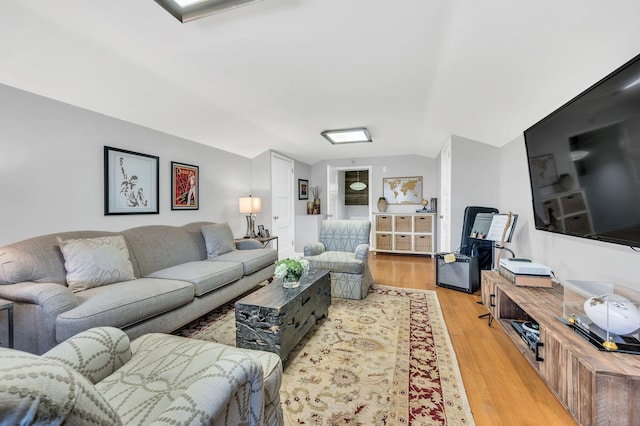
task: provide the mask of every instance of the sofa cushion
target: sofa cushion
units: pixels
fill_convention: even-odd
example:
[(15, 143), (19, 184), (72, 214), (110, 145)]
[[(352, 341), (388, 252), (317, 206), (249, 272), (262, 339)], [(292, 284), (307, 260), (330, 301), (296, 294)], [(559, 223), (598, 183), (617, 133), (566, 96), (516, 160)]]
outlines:
[(211, 262), (224, 261), (239, 262), (242, 264), (244, 276), (249, 275), (273, 263), (277, 260), (277, 250), (268, 248), (261, 248), (263, 249), (239, 250), (235, 250), (216, 257), (210, 260)]
[(0, 375), (3, 383), (0, 387), (0, 418), (3, 424), (17, 425), (22, 424), (69, 424), (86, 425), (91, 424), (122, 425), (119, 416), (106, 400), (86, 378), (72, 369), (55, 361), (24, 352), (4, 348), (0, 348)]
[(65, 240), (58, 238), (59, 245), (65, 261), (66, 277), (69, 288), (74, 292), (82, 291), (87, 289), (112, 283), (135, 279), (132, 265), (129, 259), (129, 252), (124, 237), (119, 235), (84, 239), (77, 239)]
[(60, 342), (80, 332), (93, 327), (108, 326), (123, 328), (187, 304), (193, 300), (195, 289), (193, 284), (185, 281), (150, 278), (142, 278), (132, 281), (111, 284), (75, 293), (81, 305), (59, 315), (56, 319), (56, 340)]
[(312, 270), (316, 269), (355, 274), (360, 274), (364, 273), (365, 264), (362, 260), (356, 259), (355, 253), (351, 252), (333, 251), (327, 251), (315, 256), (308, 256), (304, 257), (309, 261), (311, 271)]
[(202, 226), (201, 231), (204, 238), (207, 252), (207, 258), (211, 259), (223, 254), (236, 250), (236, 248), (234, 236), (228, 223), (223, 223), (221, 224), (213, 224)]
[(172, 279), (191, 282), (195, 287), (195, 296), (201, 296), (207, 293), (239, 279), (243, 276), (243, 268), (241, 263), (235, 262), (220, 262), (199, 261), (195, 262), (191, 262), (158, 271), (151, 274), (147, 277), (153, 278)]

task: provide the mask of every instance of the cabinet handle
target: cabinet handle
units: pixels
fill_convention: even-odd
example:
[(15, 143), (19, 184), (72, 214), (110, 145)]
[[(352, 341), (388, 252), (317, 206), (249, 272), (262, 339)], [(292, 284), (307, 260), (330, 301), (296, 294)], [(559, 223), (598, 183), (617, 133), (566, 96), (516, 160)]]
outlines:
[(536, 342), (535, 355), (536, 362), (537, 361), (543, 362), (544, 360), (545, 359), (541, 357), (539, 353), (539, 348), (544, 346), (544, 343), (542, 342)]
[(491, 307), (495, 307), (495, 294), (490, 294), (489, 301), (489, 306)]

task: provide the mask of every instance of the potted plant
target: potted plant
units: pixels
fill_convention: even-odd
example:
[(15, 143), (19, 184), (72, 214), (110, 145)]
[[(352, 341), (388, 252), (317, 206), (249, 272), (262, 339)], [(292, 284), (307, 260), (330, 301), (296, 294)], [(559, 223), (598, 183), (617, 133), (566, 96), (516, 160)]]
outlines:
[(305, 259), (296, 256), (276, 261), (275, 276), (283, 281), (283, 287), (288, 288), (294, 288), (299, 286), (299, 281), (303, 274), (309, 272), (309, 262)]

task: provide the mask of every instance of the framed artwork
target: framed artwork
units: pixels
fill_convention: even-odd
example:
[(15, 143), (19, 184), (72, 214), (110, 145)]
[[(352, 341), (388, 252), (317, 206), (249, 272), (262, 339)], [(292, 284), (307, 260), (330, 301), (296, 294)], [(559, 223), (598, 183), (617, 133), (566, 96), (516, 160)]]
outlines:
[(549, 186), (555, 184), (558, 180), (557, 172), (553, 154), (548, 154), (530, 158), (530, 160), (532, 178), (539, 188)]
[(264, 225), (258, 225), (258, 236), (261, 237), (265, 237), (265, 232)]
[(309, 199), (309, 195), (308, 193), (309, 189), (309, 185), (308, 180), (304, 179), (298, 179), (298, 199), (301, 200), (307, 200)]
[(104, 215), (133, 214), (159, 214), (159, 157), (110, 147), (104, 145)]
[(171, 210), (199, 210), (199, 167), (197, 166), (180, 163), (171, 161)]
[(383, 178), (383, 194), (388, 204), (421, 204), (423, 197), (423, 176), (415, 176), (413, 177), (401, 177)]

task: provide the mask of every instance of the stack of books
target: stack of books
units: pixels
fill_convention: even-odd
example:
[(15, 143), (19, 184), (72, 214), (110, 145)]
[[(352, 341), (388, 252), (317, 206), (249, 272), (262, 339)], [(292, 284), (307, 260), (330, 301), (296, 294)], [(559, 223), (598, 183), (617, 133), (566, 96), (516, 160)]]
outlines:
[(509, 282), (517, 286), (530, 287), (542, 287), (551, 288), (553, 283), (550, 269), (546, 266), (523, 259), (501, 259), (499, 263), (498, 273)]

